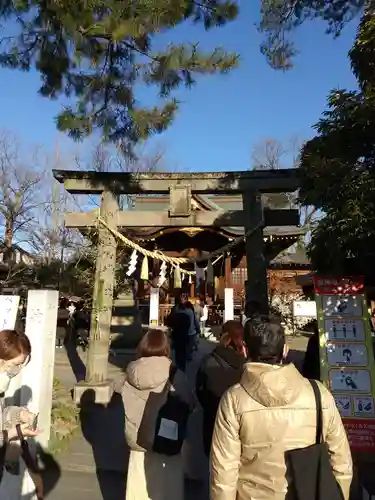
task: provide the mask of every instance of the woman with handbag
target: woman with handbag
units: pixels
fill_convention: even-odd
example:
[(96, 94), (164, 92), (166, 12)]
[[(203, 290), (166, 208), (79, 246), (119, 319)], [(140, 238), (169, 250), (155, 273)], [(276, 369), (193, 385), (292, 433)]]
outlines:
[[(12, 378), (17, 376), (28, 362), (31, 355), (31, 347), (29, 339), (24, 333), (13, 330), (4, 330), (0, 332), (0, 480), (0, 498), (5, 498), (1, 491), (5, 462), (18, 460), (19, 456), (23, 456), (26, 449), (24, 437), (36, 437), (37, 431), (33, 428), (33, 424), (36, 420), (36, 416), (25, 408), (14, 406), (4, 407), (4, 397)], [(43, 485), (39, 484), (35, 486), (40, 491)], [(27, 456), (25, 461), (29, 461)], [(42, 497), (38, 492), (38, 497)]]
[(122, 392), (125, 414), (125, 433), (130, 452), (127, 483), (126, 500), (182, 500), (184, 492), (184, 471), (181, 450), (186, 430), (187, 418), (194, 404), (194, 399), (184, 373), (173, 366), (171, 362), (169, 341), (166, 333), (161, 330), (149, 330), (138, 345), (138, 359), (128, 365), (126, 372), (126, 378)]

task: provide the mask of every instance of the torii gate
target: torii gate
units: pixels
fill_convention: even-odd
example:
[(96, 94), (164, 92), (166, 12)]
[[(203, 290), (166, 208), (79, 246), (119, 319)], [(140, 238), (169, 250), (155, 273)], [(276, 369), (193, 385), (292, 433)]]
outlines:
[[(100, 216), (110, 228), (121, 232), (121, 228), (138, 227), (160, 227), (164, 226), (183, 227), (226, 227), (244, 227), (246, 236), (247, 279), (246, 288), (246, 304), (257, 303), (264, 314), (268, 312), (267, 277), (267, 262), (264, 256), (263, 227), (268, 226), (299, 225), (298, 209), (263, 210), (261, 193), (275, 193), (294, 192), (299, 188), (298, 169), (281, 170), (240, 171), (213, 173), (131, 173), (84, 171), (53, 170), (54, 178), (64, 185), (65, 189), (71, 194), (101, 194)], [(109, 402), (113, 393), (113, 384), (108, 379), (108, 355), (112, 309), (117, 242), (112, 232), (102, 224), (98, 226), (98, 247), (86, 379), (85, 383), (78, 384), (75, 389), (75, 396), (77, 403), (88, 388), (95, 390), (96, 402), (105, 404)], [(243, 201), (243, 211), (191, 212), (191, 197), (192, 193), (203, 194), (241, 194)], [(137, 211), (119, 211), (118, 198), (119, 194), (169, 194), (170, 200), (169, 212)], [(67, 213), (65, 217), (66, 227), (77, 228), (92, 228), (97, 226), (97, 213), (93, 211), (88, 213)]]

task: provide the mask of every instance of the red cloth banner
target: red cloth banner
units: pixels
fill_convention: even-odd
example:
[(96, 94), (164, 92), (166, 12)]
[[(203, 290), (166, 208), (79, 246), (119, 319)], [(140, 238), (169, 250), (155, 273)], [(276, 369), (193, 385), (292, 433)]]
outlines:
[(364, 293), (364, 276), (352, 277), (335, 278), (327, 276), (314, 276), (314, 284), (315, 292), (319, 294), (336, 295), (359, 295)]
[(346, 430), (350, 446), (353, 451), (368, 451), (375, 452), (375, 420), (371, 419), (347, 418), (343, 418), (343, 422)]

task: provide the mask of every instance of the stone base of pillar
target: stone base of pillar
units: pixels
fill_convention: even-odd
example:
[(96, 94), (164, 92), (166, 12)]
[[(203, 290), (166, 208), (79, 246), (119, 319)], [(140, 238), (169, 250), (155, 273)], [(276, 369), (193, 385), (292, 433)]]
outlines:
[(90, 383), (83, 381), (78, 383), (74, 386), (73, 395), (73, 399), (76, 404), (82, 406), (93, 404), (107, 405), (111, 400), (114, 392), (115, 384), (113, 380), (109, 380), (102, 383)]

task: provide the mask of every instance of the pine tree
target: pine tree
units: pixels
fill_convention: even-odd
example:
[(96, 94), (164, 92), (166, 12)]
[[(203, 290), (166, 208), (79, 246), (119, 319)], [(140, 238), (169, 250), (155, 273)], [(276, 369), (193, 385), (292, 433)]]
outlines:
[[(42, 80), (40, 94), (51, 99), (65, 97), (72, 103), (57, 118), (57, 128), (80, 140), (98, 129), (106, 140), (130, 145), (166, 129), (171, 123), (179, 106), (172, 92), (182, 85), (189, 88), (194, 84), (196, 75), (220, 72), (225, 73), (237, 65), (237, 55), (227, 53), (218, 47), (211, 54), (201, 51), (198, 43), (170, 45), (162, 52), (152, 51), (156, 36), (184, 23), (201, 23), (207, 29), (222, 25), (236, 18), (238, 13), (237, 2), (227, 0), (0, 0), (0, 18), (7, 36), (0, 39), (0, 64), (4, 67), (28, 71), (34, 69), (38, 71)], [(136, 89), (141, 85), (157, 85), (162, 104), (151, 108), (144, 107), (137, 101)], [(19, 27), (16, 36), (8, 36), (8, 32), (14, 30), (14, 26)]]
[(343, 28), (347, 23), (363, 12), (364, 8), (374, 4), (373, 0), (261, 0), (261, 8), (260, 31), (265, 35), (265, 39), (261, 47), (261, 51), (266, 57), (272, 68), (286, 70), (292, 67), (297, 51), (292, 38), (294, 30), (307, 20), (321, 19), (327, 23), (327, 32), (339, 36)]

